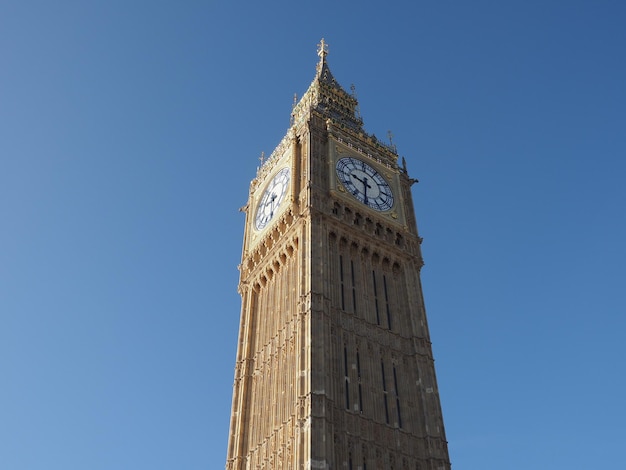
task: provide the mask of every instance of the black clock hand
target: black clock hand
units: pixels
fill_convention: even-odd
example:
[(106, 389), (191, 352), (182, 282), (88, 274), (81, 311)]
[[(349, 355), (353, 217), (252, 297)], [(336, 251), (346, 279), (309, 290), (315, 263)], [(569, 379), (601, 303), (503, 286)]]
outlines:
[(278, 195), (273, 193), (270, 200), (270, 217), (274, 216), (273, 215), (274, 209), (275, 208), (274, 203)]
[(363, 201), (366, 205), (368, 202), (367, 193), (367, 189), (370, 188), (371, 190), (371, 186), (369, 185), (367, 177), (363, 179), (359, 178), (358, 176), (353, 173), (350, 175), (358, 181), (361, 182), (364, 188), (364, 201)]
[(351, 176), (363, 184), (364, 188), (371, 188), (371, 186), (369, 185), (367, 177), (363, 179), (359, 178), (358, 176), (353, 173)]
[(371, 188), (367, 182), (367, 180), (365, 180), (364, 183), (364, 204), (368, 204), (367, 189), (370, 188)]

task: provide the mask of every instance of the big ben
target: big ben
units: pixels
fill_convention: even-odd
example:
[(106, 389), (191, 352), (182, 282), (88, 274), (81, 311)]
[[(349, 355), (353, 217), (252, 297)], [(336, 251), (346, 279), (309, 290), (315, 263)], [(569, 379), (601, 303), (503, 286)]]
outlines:
[(322, 469), (371, 470), (377, 469), (448, 470), (450, 464), (420, 277), (423, 263), (411, 192), (415, 180), (409, 176), (404, 158), (400, 161), (396, 148), (365, 132), (354, 94), (346, 92), (333, 77), (327, 62), (327, 45), (322, 39), (314, 80), (294, 107), (289, 130), (270, 156), (264, 160), (251, 184), (247, 205), (239, 288), (242, 302), (226, 468), (230, 470), (275, 469)]

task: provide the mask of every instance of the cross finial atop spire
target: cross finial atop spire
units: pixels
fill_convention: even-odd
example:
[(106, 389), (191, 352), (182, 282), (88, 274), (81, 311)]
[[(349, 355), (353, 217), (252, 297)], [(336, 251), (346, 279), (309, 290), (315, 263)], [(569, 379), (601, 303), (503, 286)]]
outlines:
[(321, 59), (323, 61), (328, 53), (328, 45), (325, 41), (323, 37), (318, 45), (318, 55)]
[(396, 151), (396, 147), (393, 143), (393, 134), (390, 129), (388, 132), (389, 144), (390, 148), (395, 152)]

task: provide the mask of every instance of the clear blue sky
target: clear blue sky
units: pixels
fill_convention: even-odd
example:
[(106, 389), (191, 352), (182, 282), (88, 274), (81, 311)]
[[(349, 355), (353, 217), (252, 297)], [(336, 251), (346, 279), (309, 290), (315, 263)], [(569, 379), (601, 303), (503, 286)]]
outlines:
[(0, 3), (0, 466), (2, 470), (220, 469), (224, 467), (240, 306), (237, 286), (244, 218), (241, 212), (262, 151), (269, 154), (287, 130), (294, 92), (301, 96), (315, 75), (316, 45), (323, 36), (331, 47), (328, 60), (335, 77), (347, 89), (354, 83), (366, 129), (383, 139), (390, 129), (412, 177), (420, 179), (413, 193), (425, 260), (423, 281), (453, 469), (516, 470), (620, 468), (626, 439), (626, 303), (626, 60), (626, 3), (619, 1), (406, 1), (402, 2), (8, 1)]

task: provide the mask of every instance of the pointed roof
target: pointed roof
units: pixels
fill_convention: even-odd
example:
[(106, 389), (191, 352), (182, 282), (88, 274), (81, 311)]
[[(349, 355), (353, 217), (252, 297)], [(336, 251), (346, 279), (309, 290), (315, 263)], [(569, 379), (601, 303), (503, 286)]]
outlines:
[(334, 77), (331, 72), (326, 59), (328, 52), (328, 46), (323, 38), (318, 46), (318, 54), (320, 59), (316, 67), (316, 76), (307, 91), (293, 109), (292, 118), (294, 122), (298, 122), (310, 111), (314, 110), (341, 125), (347, 126), (356, 130), (361, 130), (363, 123), (358, 112), (358, 103), (355, 97), (344, 90)]
[(320, 44), (318, 46), (318, 56), (321, 58), (316, 67), (317, 71), (316, 79), (333, 87), (339, 89), (343, 89), (336, 80), (332, 74), (326, 60), (326, 56), (328, 55), (328, 45), (322, 37)]

